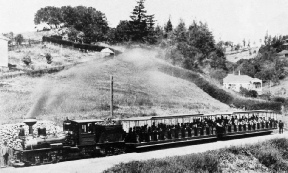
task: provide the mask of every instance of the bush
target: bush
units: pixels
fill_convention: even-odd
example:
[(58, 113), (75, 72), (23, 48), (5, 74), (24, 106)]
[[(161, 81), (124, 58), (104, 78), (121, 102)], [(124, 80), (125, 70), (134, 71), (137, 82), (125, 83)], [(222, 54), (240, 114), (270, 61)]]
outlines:
[(277, 148), (279, 150), (282, 155), (283, 159), (286, 159), (284, 160), (288, 159), (288, 139), (284, 138), (275, 138), (277, 139), (272, 139), (270, 140), (271, 144)]
[(253, 90), (249, 90), (245, 88), (241, 87), (240, 90), (240, 94), (246, 97), (248, 97), (257, 98), (258, 94), (257, 91)]
[(46, 56), (47, 63), (50, 64), (52, 63), (52, 57), (50, 53), (46, 53), (45, 58)]
[(278, 102), (272, 102), (256, 100), (244, 99), (240, 98), (236, 98), (233, 100), (233, 104), (238, 108), (242, 108), (243, 106), (248, 110), (272, 110), (280, 113), (282, 104)]
[(198, 154), (192, 154), (184, 156), (169, 157), (162, 159), (153, 159), (145, 161), (133, 161), (126, 163), (121, 163), (103, 172), (105, 173), (118, 172), (122, 173), (127, 172), (137, 172), (141, 173), (152, 172), (175, 173), (194, 172), (219, 172), (219, 160), (216, 153), (211, 152), (204, 152), (206, 153)]
[(282, 97), (275, 97), (271, 99), (276, 102), (285, 103), (286, 101), (286, 99)]
[(26, 55), (26, 56), (22, 58), (22, 62), (26, 65), (29, 66), (32, 62), (31, 57), (28, 55)]
[(258, 159), (260, 163), (261, 163), (272, 170), (277, 172), (281, 170), (287, 170), (288, 168), (288, 166), (283, 159), (281, 153), (275, 145), (269, 141), (270, 142), (263, 142), (262, 144), (258, 144), (254, 145), (250, 148), (251, 153)]

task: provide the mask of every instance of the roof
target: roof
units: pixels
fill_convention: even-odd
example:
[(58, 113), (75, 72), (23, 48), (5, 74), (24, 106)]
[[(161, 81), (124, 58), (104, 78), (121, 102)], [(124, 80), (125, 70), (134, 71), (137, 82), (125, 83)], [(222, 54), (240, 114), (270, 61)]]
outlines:
[(232, 115), (234, 113), (232, 112), (219, 112), (221, 113), (216, 113), (210, 115)]
[(100, 51), (103, 53), (114, 53), (111, 49), (107, 48), (105, 48)]
[(157, 119), (166, 119), (181, 118), (194, 117), (203, 116), (203, 114), (182, 114), (178, 115), (173, 115), (159, 116), (155, 116), (151, 118), (154, 119), (156, 120)]
[(132, 117), (120, 120), (123, 121), (143, 121), (150, 120), (153, 118), (150, 116), (146, 116), (148, 117)]
[(233, 113), (276, 113), (274, 111), (270, 110), (251, 110), (247, 111), (236, 111)]
[(288, 54), (288, 50), (282, 50), (282, 51), (277, 54), (279, 55), (283, 55)]
[(229, 74), (223, 79), (223, 83), (250, 83), (252, 81), (261, 82), (263, 81), (257, 78), (253, 78), (247, 75), (239, 75)]
[(194, 117), (205, 116), (202, 114), (181, 114), (177, 115), (171, 115), (159, 116), (155, 116), (139, 117), (133, 117), (125, 119), (122, 119), (122, 121), (140, 121), (155, 120), (166, 119), (181, 118)]
[(83, 120), (71, 120), (72, 122), (81, 123), (90, 123), (99, 122), (103, 122), (103, 120), (99, 119), (85, 119)]

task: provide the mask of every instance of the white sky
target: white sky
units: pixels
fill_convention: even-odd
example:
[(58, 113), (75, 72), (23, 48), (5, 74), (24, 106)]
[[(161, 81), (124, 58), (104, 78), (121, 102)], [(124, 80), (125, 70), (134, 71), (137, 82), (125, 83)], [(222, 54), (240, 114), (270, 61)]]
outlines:
[[(193, 19), (207, 23), (209, 28), (213, 33), (217, 42), (219, 39), (232, 41), (235, 43), (241, 43), (244, 38), (253, 42), (259, 43), (259, 39), (263, 39), (266, 32), (272, 35), (288, 35), (288, 0), (145, 0), (145, 6), (148, 14), (154, 14), (158, 24), (162, 26), (167, 22), (170, 15), (173, 26), (176, 26), (181, 18), (186, 22), (186, 26), (192, 23)], [(34, 16), (38, 9), (47, 6), (54, 6), (59, 7), (69, 5), (73, 7), (78, 5), (91, 6), (102, 12), (106, 15), (109, 25), (114, 27), (118, 24), (120, 20), (128, 20), (131, 12), (136, 4), (136, 0), (0, 0), (0, 33), (12, 31), (15, 33), (32, 31), (34, 27)]]

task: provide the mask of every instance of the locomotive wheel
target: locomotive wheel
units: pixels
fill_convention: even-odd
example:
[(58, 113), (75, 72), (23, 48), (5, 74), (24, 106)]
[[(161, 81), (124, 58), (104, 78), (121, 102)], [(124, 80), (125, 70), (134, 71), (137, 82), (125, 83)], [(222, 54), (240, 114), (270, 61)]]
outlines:
[(100, 148), (100, 152), (101, 156), (106, 156), (107, 154), (107, 150), (104, 148)]
[(35, 165), (40, 165), (41, 164), (40, 160), (40, 156), (38, 155), (37, 154), (34, 158), (35, 162), (34, 161)]

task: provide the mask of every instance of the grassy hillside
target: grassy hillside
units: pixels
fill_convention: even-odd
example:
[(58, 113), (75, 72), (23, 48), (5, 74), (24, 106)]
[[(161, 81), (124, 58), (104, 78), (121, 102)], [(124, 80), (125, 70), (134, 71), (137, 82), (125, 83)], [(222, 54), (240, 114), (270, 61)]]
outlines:
[(230, 52), (230, 51), (225, 53), (226, 55), (227, 62), (228, 61), (235, 63), (239, 60), (242, 59), (250, 59), (255, 57), (258, 53), (259, 48), (257, 47), (252, 47), (250, 51), (251, 53), (251, 55), (249, 54), (249, 50), (245, 51), (240, 50), (237, 52), (238, 51)]
[(218, 111), (229, 111), (230, 107), (212, 98), (193, 83), (173, 76), (173, 74), (167, 74), (158, 69), (171, 65), (159, 59), (155, 58), (156, 54), (154, 51), (148, 51), (140, 49), (132, 49), (115, 58), (95, 58), (91, 61), (76, 66), (67, 70), (62, 71), (56, 74), (51, 74), (41, 77), (20, 77), (4, 80), (5, 85), (2, 86), (0, 92), (0, 109), (1, 123), (20, 121), (24, 116), (36, 116), (40, 119), (47, 119), (59, 122), (65, 117), (76, 118), (80, 118), (105, 117), (109, 116), (109, 84), (110, 75), (114, 75), (114, 91), (115, 89), (114, 101), (116, 106), (115, 113), (116, 117), (124, 117), (156, 114), (160, 115), (182, 113), (206, 113)]
[(284, 97), (288, 98), (288, 78), (284, 78), (286, 79), (281, 80), (279, 85), (273, 86), (270, 88), (269, 85), (265, 87), (265, 90), (268, 91), (270, 90), (272, 95), (283, 97)]

